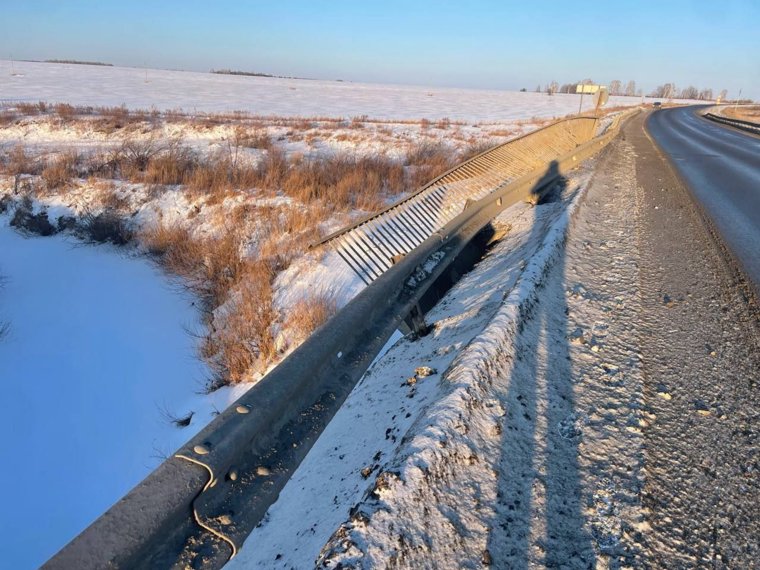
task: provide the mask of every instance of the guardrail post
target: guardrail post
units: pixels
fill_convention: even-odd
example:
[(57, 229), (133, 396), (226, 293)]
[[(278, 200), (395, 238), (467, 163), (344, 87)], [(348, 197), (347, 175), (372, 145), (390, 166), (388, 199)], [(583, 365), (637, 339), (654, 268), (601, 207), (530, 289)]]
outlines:
[(404, 334), (413, 334), (419, 337), (426, 336), (430, 331), (430, 326), (426, 324), (423, 313), (420, 308), (419, 303), (416, 303), (411, 310), (400, 326), (401, 332)]

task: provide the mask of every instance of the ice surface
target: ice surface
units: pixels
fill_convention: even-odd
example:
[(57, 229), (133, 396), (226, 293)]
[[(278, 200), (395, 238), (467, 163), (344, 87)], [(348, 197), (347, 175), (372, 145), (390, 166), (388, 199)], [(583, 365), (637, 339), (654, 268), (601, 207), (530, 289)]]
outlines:
[[(86, 246), (65, 237), (22, 237), (8, 226), (8, 218), (0, 216), (0, 274), (5, 278), (0, 293), (0, 322), (10, 323), (9, 335), (0, 341), (0, 419), (2, 467), (0, 478), (4, 516), (0, 517), (0, 532), (6, 539), (1, 567), (20, 570), (37, 567), (140, 481), (165, 457), (208, 422), (216, 408), (222, 410), (235, 396), (227, 389), (209, 396), (197, 395), (208, 372), (194, 354), (194, 340), (184, 328), (197, 328), (197, 314), (191, 300), (145, 259), (131, 258), (108, 246)], [(166, 420), (164, 412), (180, 416), (195, 411), (190, 427), (179, 429)]]

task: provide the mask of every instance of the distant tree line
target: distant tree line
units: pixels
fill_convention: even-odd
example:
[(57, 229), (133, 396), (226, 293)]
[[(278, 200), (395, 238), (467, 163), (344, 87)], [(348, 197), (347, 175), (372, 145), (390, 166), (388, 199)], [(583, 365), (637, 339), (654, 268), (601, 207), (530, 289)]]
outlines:
[[(674, 83), (668, 83), (656, 87), (647, 97), (702, 100), (715, 100), (714, 91), (710, 88), (699, 89), (693, 86), (685, 87), (679, 90)], [(572, 83), (560, 84), (556, 81), (551, 81), (544, 86), (538, 85), (534, 92), (544, 92), (549, 95), (557, 93), (576, 93), (576, 88), (579, 84), (583, 85), (594, 84), (593, 79), (588, 78)], [(609, 94), (616, 96), (643, 96), (643, 89), (637, 89), (636, 81), (630, 80), (625, 84), (616, 78), (609, 83)], [(723, 89), (719, 94), (721, 100), (726, 100), (727, 90)], [(523, 87), (522, 91), (526, 91)]]
[[(685, 87), (679, 90), (674, 83), (666, 83), (656, 87), (649, 95), (650, 97), (665, 98), (691, 99), (696, 100), (715, 100), (713, 89), (709, 88), (702, 89), (692, 86)], [(725, 100), (727, 96), (727, 90), (723, 89), (719, 94), (720, 100)]]
[(212, 69), (211, 72), (213, 74), (236, 75), (245, 76), (264, 77), (268, 77), (272, 78), (277, 76), (270, 74), (256, 72), (240, 71), (236, 70), (224, 69), (216, 70)]
[[(576, 93), (576, 89), (577, 85), (591, 85), (596, 83), (591, 78), (586, 78), (572, 83), (568, 83), (560, 85), (557, 81), (551, 81), (542, 89), (540, 85), (536, 87), (536, 92), (544, 92), (550, 95), (557, 93)], [(628, 81), (624, 89), (620, 80), (613, 80), (610, 84), (609, 89), (610, 95), (641, 96), (643, 91), (636, 89), (636, 82), (633, 80)]]
[(102, 62), (96, 61), (89, 61), (69, 59), (47, 59), (42, 61), (38, 60), (22, 60), (20, 61), (35, 62), (45, 63), (68, 64), (84, 65), (95, 66), (104, 66), (113, 67), (113, 64), (109, 63)]
[(224, 69), (216, 70), (212, 69), (209, 73), (216, 74), (232, 75), (241, 76), (264, 77), (272, 78), (289, 79), (305, 79), (303, 78), (286, 76), (282, 76), (269, 74), (258, 72), (240, 71), (236, 70)]

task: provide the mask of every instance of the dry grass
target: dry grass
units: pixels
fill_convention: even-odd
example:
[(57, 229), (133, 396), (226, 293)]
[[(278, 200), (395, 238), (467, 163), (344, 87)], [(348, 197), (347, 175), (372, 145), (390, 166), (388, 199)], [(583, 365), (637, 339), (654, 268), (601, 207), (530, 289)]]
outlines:
[(488, 132), (489, 135), (496, 137), (511, 137), (517, 134), (517, 131), (510, 129), (496, 129)]
[(217, 238), (196, 238), (187, 228), (159, 223), (140, 232), (139, 240), (149, 252), (158, 257), (163, 267), (173, 274), (181, 276), (189, 286), (201, 299), (206, 310), (207, 325), (214, 326), (211, 310), (224, 306), (225, 317), (220, 328), (212, 331), (204, 340), (201, 353), (214, 370), (215, 385), (239, 382), (249, 378), (252, 371), (262, 372), (271, 362), (276, 354), (272, 327), (277, 318), (272, 295), (272, 283), (274, 272), (268, 260), (241, 258), (240, 238), (233, 232)]
[(288, 330), (292, 331), (296, 344), (300, 344), (316, 330), (329, 320), (337, 311), (337, 302), (336, 295), (329, 291), (322, 291), (313, 294), (296, 302), (290, 309), (285, 323)]
[(198, 160), (193, 152), (178, 141), (171, 141), (166, 148), (155, 152), (146, 152), (142, 154), (145, 158), (136, 169), (133, 169), (133, 177), (138, 181), (150, 184), (175, 185), (186, 183), (196, 167)]
[(217, 377), (235, 383), (248, 379), (251, 372), (263, 372), (273, 360), (276, 354), (274, 334), (272, 328), (277, 316), (272, 293), (272, 271), (265, 262), (258, 261), (245, 264), (240, 282), (228, 307), (228, 315), (224, 322), (223, 328), (206, 343), (207, 356), (211, 362), (216, 363)]
[(352, 209), (371, 210), (379, 208), (386, 197), (395, 195), (404, 190), (404, 171), (402, 165), (386, 157), (362, 157), (336, 156), (326, 160), (314, 160), (298, 158), (283, 171), (281, 180), (270, 180), (275, 184), (269, 189), (280, 188), (289, 196), (305, 204), (320, 201), (327, 203), (337, 210), (348, 210)]
[(112, 180), (106, 180), (92, 179), (88, 181), (88, 185), (97, 191), (98, 200), (100, 207), (104, 209), (122, 213), (127, 213), (130, 206), (130, 200), (118, 192)]
[(406, 158), (406, 165), (412, 167), (412, 172), (410, 178), (410, 184), (411, 188), (418, 188), (427, 182), (442, 174), (454, 166), (459, 161), (459, 157), (448, 147), (439, 143), (423, 143), (410, 149)]
[(44, 167), (43, 161), (37, 156), (28, 153), (23, 145), (17, 144), (9, 151), (5, 157), (0, 157), (0, 162), (4, 173), (15, 176), (23, 174), (36, 175), (40, 175)]
[(47, 111), (47, 104), (41, 101), (37, 103), (31, 103), (23, 102), (16, 104), (16, 109), (22, 114), (31, 116), (44, 113)]
[[(201, 300), (211, 333), (203, 341), (201, 356), (209, 362), (214, 373), (214, 386), (250, 379), (251, 373), (264, 372), (276, 357), (277, 353), (273, 328), (279, 317), (273, 301), (272, 283), (276, 274), (286, 268), (291, 259), (301, 254), (316, 236), (313, 222), (315, 211), (304, 208), (290, 208), (283, 211), (273, 207), (256, 207), (244, 203), (231, 212), (233, 230), (218, 238), (196, 237), (187, 227), (158, 223), (141, 231), (137, 239), (172, 274), (180, 276)], [(299, 304), (289, 312), (284, 326), (292, 327), (297, 344), (335, 312), (337, 305), (334, 296), (316, 294), (313, 299)], [(255, 255), (241, 256), (243, 238), (250, 223), (254, 223), (264, 237)], [(224, 315), (220, 322), (214, 315), (213, 309)]]
[(53, 106), (54, 111), (61, 120), (65, 122), (69, 122), (75, 118), (77, 114), (77, 109), (73, 106), (69, 104), (63, 103), (59, 103)]
[(217, 307), (223, 303), (228, 293), (240, 280), (247, 263), (241, 256), (241, 238), (233, 231), (218, 237), (209, 237), (197, 238), (187, 229), (178, 225), (167, 225), (160, 222), (153, 226), (142, 229), (138, 236), (140, 243), (151, 253), (157, 257), (168, 271), (183, 278), (201, 298), (205, 306), (211, 308)]
[(20, 118), (16, 112), (9, 110), (4, 110), (0, 112), (0, 127), (4, 128), (13, 125)]
[[(335, 297), (321, 292), (296, 304), (282, 317), (274, 304), (272, 287), (275, 276), (303, 253), (318, 236), (318, 223), (336, 215), (378, 210), (400, 194), (413, 190), (458, 163), (459, 153), (447, 144), (410, 144), (405, 158), (340, 154), (316, 159), (283, 152), (269, 133), (272, 125), (238, 114), (216, 153), (205, 155), (186, 146), (179, 140), (161, 140), (158, 131), (137, 137), (125, 127), (156, 120), (156, 115), (117, 108), (103, 109), (39, 106), (23, 110), (57, 117), (64, 122), (77, 118), (97, 125), (98, 129), (118, 131), (121, 144), (86, 155), (65, 152), (47, 160), (19, 146), (0, 156), (3, 172), (20, 175), (32, 187), (62, 194), (81, 184), (73, 178), (86, 178), (93, 212), (82, 215), (73, 229), (91, 241), (141, 244), (169, 273), (178, 276), (199, 297), (208, 332), (200, 350), (214, 372), (214, 386), (248, 380), (254, 372), (263, 372), (279, 356), (275, 333), (280, 326), (295, 345), (326, 321), (337, 310)], [(159, 221), (132, 233), (128, 217), (135, 208), (129, 186), (117, 189), (116, 180), (143, 185), (136, 199), (157, 198), (170, 187), (185, 193), (194, 207), (180, 226)], [(283, 126), (314, 140), (323, 134), (323, 125), (348, 126), (344, 119), (281, 119)], [(193, 217), (203, 210), (205, 221), (225, 229), (214, 237), (192, 231)], [(245, 199), (249, 195), (286, 197), (290, 200), (263, 207)], [(348, 137), (361, 137), (368, 117), (353, 117)], [(227, 206), (208, 210), (229, 197), (236, 198)], [(452, 123), (444, 120), (436, 123), (435, 128), (448, 129)], [(393, 135), (389, 127), (381, 126), (375, 129)], [(178, 113), (174, 119), (188, 121), (187, 117)], [(243, 153), (246, 148), (256, 149), (255, 153)]]
[(108, 107), (100, 108), (96, 113), (101, 116), (92, 122), (92, 126), (94, 130), (107, 134), (112, 134), (122, 129), (129, 127), (134, 127), (139, 124), (147, 121), (147, 115), (143, 112), (138, 111), (132, 115), (124, 105), (119, 107)]
[[(224, 125), (245, 125), (252, 127), (264, 125), (277, 126), (288, 126), (294, 130), (303, 131), (318, 127), (332, 129), (349, 126), (360, 129), (369, 124), (396, 124), (421, 125), (428, 129), (432, 123), (427, 119), (393, 119), (375, 118), (364, 115), (352, 117), (348, 123), (343, 117), (329, 116), (318, 116), (300, 117), (269, 115), (259, 115), (242, 111), (210, 113), (188, 112), (178, 109), (160, 111), (154, 108), (149, 110), (139, 109), (128, 110), (124, 107), (92, 106), (75, 106), (68, 104), (52, 104), (41, 101), (37, 103), (20, 103), (14, 106), (15, 112), (6, 114), (6, 121), (15, 120), (19, 115), (28, 116), (52, 114), (67, 122), (79, 117), (94, 117), (93, 125), (96, 130), (110, 134), (123, 128), (142, 123), (156, 123), (161, 120), (168, 124), (186, 123), (200, 127), (211, 128)], [(446, 128), (450, 125), (467, 125), (464, 121), (454, 121), (444, 118), (435, 123), (440, 128)]]
[(725, 107), (723, 111), (724, 115), (728, 117), (756, 123), (760, 123), (760, 105), (756, 106), (749, 106)]
[(239, 126), (235, 131), (235, 135), (239, 140), (239, 144), (246, 148), (252, 148), (264, 150), (272, 149), (273, 143), (272, 139), (265, 128), (261, 128), (245, 129)]
[(79, 157), (76, 151), (68, 151), (59, 154), (46, 164), (41, 174), (43, 180), (48, 191), (64, 187), (70, 183), (72, 179), (77, 175), (77, 166), (79, 162)]

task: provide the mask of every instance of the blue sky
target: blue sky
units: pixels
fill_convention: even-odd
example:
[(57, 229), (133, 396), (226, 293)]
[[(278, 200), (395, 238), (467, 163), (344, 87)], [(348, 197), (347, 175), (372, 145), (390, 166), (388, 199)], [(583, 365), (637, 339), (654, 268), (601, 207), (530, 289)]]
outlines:
[(228, 68), (316, 78), (488, 88), (529, 89), (552, 80), (564, 83), (588, 77), (600, 82), (634, 79), (646, 91), (663, 82), (723, 89), (760, 99), (760, 6), (758, 0), (564, 1), (530, 0), (514, 1), (280, 0), (250, 1), (84, 1), (0, 0), (0, 57), (23, 59), (67, 58), (106, 61), (115, 64), (206, 71), (212, 68)]

